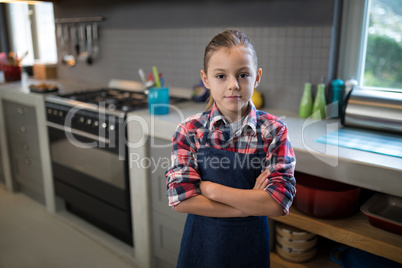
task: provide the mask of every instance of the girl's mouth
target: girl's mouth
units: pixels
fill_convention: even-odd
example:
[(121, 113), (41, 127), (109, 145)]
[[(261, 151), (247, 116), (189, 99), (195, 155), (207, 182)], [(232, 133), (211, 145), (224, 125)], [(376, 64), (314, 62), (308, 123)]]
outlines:
[(241, 98), (242, 97), (235, 95), (237, 96), (227, 96), (224, 98), (231, 100), (237, 100)]

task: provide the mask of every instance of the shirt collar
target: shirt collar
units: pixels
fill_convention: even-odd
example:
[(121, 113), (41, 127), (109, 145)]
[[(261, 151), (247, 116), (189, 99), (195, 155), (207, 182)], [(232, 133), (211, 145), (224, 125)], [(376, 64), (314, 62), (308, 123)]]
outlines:
[[(219, 127), (221, 125), (228, 125), (228, 123), (224, 118), (220, 111), (218, 109), (215, 102), (214, 103), (210, 112), (210, 119), (209, 130), (212, 131)], [(249, 126), (253, 131), (255, 134), (257, 127), (257, 111), (255, 107), (251, 101), (249, 103), (249, 111), (242, 125), (241, 129), (243, 129), (247, 126)]]

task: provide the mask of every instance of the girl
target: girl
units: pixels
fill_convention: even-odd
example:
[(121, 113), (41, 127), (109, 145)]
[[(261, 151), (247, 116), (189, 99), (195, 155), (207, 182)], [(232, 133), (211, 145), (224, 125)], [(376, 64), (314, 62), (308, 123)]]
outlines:
[(175, 211), (188, 213), (181, 246), (177, 267), (269, 267), (269, 233), (267, 216), (287, 215), (295, 193), (295, 181), (294, 177), (295, 157), (288, 139), (287, 128), (278, 118), (266, 113), (257, 111), (250, 99), (254, 89), (260, 83), (262, 71), (257, 65), (256, 51), (244, 33), (238, 31), (228, 30), (216, 35), (206, 47), (204, 57), (204, 69), (200, 71), (203, 84), (210, 90), (211, 96), (207, 111), (188, 118), (178, 126), (173, 138), (172, 166), (166, 171), (169, 204)]

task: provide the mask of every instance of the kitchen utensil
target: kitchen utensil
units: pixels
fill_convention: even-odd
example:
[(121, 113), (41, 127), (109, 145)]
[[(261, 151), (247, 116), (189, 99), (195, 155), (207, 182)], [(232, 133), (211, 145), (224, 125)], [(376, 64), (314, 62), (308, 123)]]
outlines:
[[(367, 252), (354, 248), (347, 248), (347, 249), (340, 247), (336, 247), (331, 250), (330, 255), (331, 259), (336, 263), (340, 265), (345, 268), (358, 268), (362, 267), (369, 268), (400, 268), (401, 264), (390, 260)], [(336, 258), (339, 254), (341, 258)]]
[(94, 59), (98, 58), (99, 51), (99, 47), (98, 42), (99, 38), (98, 27), (98, 23), (93, 23), (92, 26), (92, 33), (93, 43), (92, 54), (92, 58)]
[(370, 224), (377, 227), (397, 234), (402, 235), (402, 198), (400, 197), (384, 194), (377, 193), (371, 197), (368, 201), (363, 204), (360, 209), (362, 213), (368, 216)]
[(74, 55), (79, 48), (76, 43), (76, 30), (75, 26), (70, 26), (69, 28), (66, 24), (64, 33), (65, 35), (66, 44), (70, 44), (69, 45), (68, 53), (63, 57), (63, 62), (68, 65), (67, 66), (71, 67), (75, 66), (76, 63), (76, 59)]
[(27, 50), (21, 57), (16, 58), (15, 63), (17, 65), (21, 65), (22, 60), (27, 56), (28, 52)]
[(297, 183), (296, 185), (297, 193), (294, 199), (293, 206), (300, 211), (314, 217), (325, 218), (341, 218), (349, 216), (358, 210), (358, 204), (361, 193), (361, 188), (334, 181), (321, 178), (303, 173), (296, 172), (295, 176)]
[(86, 37), (86, 28), (84, 24), (79, 24), (78, 27), (78, 36), (79, 50), (79, 54), (78, 59), (81, 61), (86, 61), (88, 57)]
[(92, 26), (91, 24), (87, 24), (86, 27), (86, 31), (87, 49), (88, 56), (87, 59), (87, 64), (90, 65), (93, 63), (92, 52), (92, 44), (93, 40), (92, 35)]
[(156, 66), (154, 66), (152, 67), (154, 80), (155, 86), (156, 87), (161, 87), (160, 79), (159, 78), (159, 74)]
[(401, 135), (402, 131), (402, 93), (362, 89), (355, 86), (349, 93), (346, 98), (342, 109), (341, 118), (341, 122), (343, 125), (367, 128), (376, 129), (395, 132)]
[(140, 68), (138, 72), (139, 72), (139, 75), (145, 87), (145, 92), (147, 95), (149, 91), (147, 90), (151, 87), (155, 85), (154, 84), (153, 81), (147, 80), (144, 72), (142, 68)]

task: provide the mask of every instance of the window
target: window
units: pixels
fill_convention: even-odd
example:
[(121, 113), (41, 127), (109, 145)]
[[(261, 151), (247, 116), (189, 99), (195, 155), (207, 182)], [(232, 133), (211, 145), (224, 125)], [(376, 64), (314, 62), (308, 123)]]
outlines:
[(343, 10), (342, 28), (338, 74), (345, 79), (355, 78), (358, 82), (360, 87), (381, 90), (389, 90), (402, 92), (402, 1), (398, 0), (345, 0)]
[(28, 51), (27, 56), (22, 60), (22, 65), (33, 65), (34, 61), (37, 60), (49, 63), (57, 63), (57, 50), (55, 36), (55, 32), (53, 8), (53, 4), (48, 2), (38, 3), (34, 4), (20, 3), (8, 3), (7, 6), (9, 34), (11, 51), (13, 51), (21, 56)]

